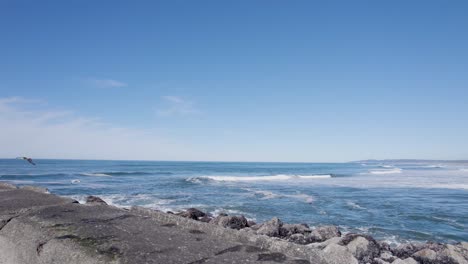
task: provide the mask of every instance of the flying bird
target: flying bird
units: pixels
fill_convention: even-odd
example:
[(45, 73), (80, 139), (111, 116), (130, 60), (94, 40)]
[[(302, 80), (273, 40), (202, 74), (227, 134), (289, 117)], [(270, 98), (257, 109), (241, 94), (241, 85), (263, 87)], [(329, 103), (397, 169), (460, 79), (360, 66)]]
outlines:
[(25, 157), (19, 157), (16, 159), (22, 159), (28, 161), (30, 164), (35, 165), (36, 165), (31, 158)]

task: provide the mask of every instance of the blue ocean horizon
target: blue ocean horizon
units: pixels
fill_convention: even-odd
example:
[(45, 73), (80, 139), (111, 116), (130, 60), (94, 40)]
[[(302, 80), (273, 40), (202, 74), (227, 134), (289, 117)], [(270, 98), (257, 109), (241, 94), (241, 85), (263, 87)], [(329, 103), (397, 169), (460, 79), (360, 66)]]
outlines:
[(312, 226), (331, 224), (339, 226), (342, 231), (365, 233), (391, 243), (399, 243), (411, 241), (430, 241), (449, 242), (468, 241), (468, 161), (391, 160), (338, 163), (243, 162), (136, 161), (74, 160), (55, 160), (37, 159), (35, 167), (22, 160), (0, 159), (0, 181), (21, 185), (36, 185), (48, 188), (51, 193), (83, 201), (87, 195), (98, 195), (110, 204), (121, 207), (140, 206), (165, 211), (177, 211), (192, 207), (198, 208), (214, 215), (221, 213), (240, 215), (259, 222), (268, 220), (275, 216), (289, 223), (306, 223)]

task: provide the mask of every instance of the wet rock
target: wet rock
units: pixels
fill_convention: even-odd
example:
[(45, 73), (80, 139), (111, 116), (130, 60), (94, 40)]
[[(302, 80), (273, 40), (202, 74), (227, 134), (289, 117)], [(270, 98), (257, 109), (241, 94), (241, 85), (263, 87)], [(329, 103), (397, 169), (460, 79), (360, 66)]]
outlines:
[(437, 255), (437, 254), (435, 251), (428, 248), (420, 250), (412, 255), (413, 258), (419, 262), (423, 264), (429, 264), (436, 263)]
[(190, 208), (185, 211), (175, 214), (183, 217), (192, 219), (197, 220), (202, 217), (206, 215), (205, 213), (195, 208)]
[(453, 245), (446, 245), (444, 250), (438, 253), (438, 254), (437, 258), (439, 262), (438, 263), (459, 264), (468, 264), (468, 259), (464, 257), (467, 252), (463, 249), (455, 246)]
[(312, 231), (311, 235), (314, 241), (318, 242), (322, 242), (334, 237), (339, 237), (341, 236), (341, 232), (339, 231), (338, 227), (329, 225), (331, 226), (322, 226), (318, 227)]
[(256, 225), (256, 222), (251, 220), (248, 220), (247, 225), (248, 223), (248, 227), (251, 227)]
[(391, 263), (394, 264), (420, 264), (417, 261), (410, 257), (411, 258), (407, 258), (403, 260), (401, 259), (397, 259)]
[(286, 239), (290, 242), (292, 242), (298, 244), (304, 245), (309, 244), (313, 242), (310, 236), (301, 234), (292, 234)]
[(272, 237), (280, 237), (281, 232), (281, 228), (283, 224), (281, 220), (275, 217), (270, 220), (260, 225), (258, 229), (257, 228), (256, 233), (260, 235), (264, 235)]
[(347, 234), (342, 240), (339, 244), (346, 246), (349, 251), (362, 263), (370, 263), (375, 258), (380, 256), (380, 249), (379, 245), (372, 237), (368, 236), (352, 234)]
[(206, 215), (202, 217), (198, 219), (198, 220), (202, 222), (209, 223), (213, 218), (209, 216)]
[(248, 227), (247, 219), (242, 215), (243, 216), (218, 216), (211, 220), (209, 223), (221, 226), (239, 230), (240, 229)]
[(336, 264), (358, 264), (358, 261), (345, 246), (343, 246), (335, 244), (331, 244), (326, 247), (323, 249), (325, 259), (327, 260), (327, 263)]
[(280, 230), (280, 234), (282, 237), (286, 237), (286, 238), (294, 234), (303, 234), (301, 235), (309, 234), (312, 230), (305, 224), (283, 224)]
[(95, 204), (93, 205), (100, 204), (107, 205), (107, 203), (103, 200), (100, 198), (96, 196), (89, 196), (87, 197), (86, 198), (86, 204)]
[(407, 244), (403, 244), (399, 245), (395, 248), (392, 249), (392, 253), (399, 258), (404, 259), (411, 257), (413, 254), (420, 250), (424, 248), (424, 246), (420, 244), (416, 244), (408, 243)]

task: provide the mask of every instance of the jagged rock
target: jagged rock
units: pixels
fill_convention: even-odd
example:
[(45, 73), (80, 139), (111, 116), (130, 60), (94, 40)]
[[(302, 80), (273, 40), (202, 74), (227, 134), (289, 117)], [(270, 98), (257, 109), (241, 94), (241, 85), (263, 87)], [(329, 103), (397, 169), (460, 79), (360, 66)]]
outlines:
[(325, 259), (327, 260), (327, 263), (334, 264), (358, 264), (358, 261), (345, 246), (343, 246), (335, 244), (331, 244), (326, 247), (323, 249)]
[(436, 263), (437, 255), (437, 254), (435, 251), (428, 248), (426, 248), (418, 251), (412, 255), (413, 258), (419, 262), (423, 264), (429, 264)]
[(411, 257), (413, 254), (420, 250), (424, 248), (425, 247), (421, 244), (417, 244), (407, 243), (408, 244), (403, 244), (399, 245), (395, 248), (392, 249), (392, 253), (399, 258), (404, 259)]
[(175, 214), (183, 217), (192, 219), (197, 220), (202, 217), (206, 215), (205, 213), (195, 208), (190, 208), (185, 211)]
[(198, 219), (198, 220), (202, 222), (209, 223), (213, 218), (209, 216), (206, 215), (202, 217)]
[(286, 237), (286, 238), (294, 234), (300, 234), (304, 235), (310, 233), (311, 231), (307, 224), (283, 224), (282, 228), (280, 230), (280, 234), (282, 237)]
[(289, 236), (287, 240), (294, 243), (304, 245), (309, 244), (313, 242), (310, 237), (311, 236), (301, 234), (297, 233), (299, 234), (293, 234)]
[(264, 223), (260, 225), (260, 226), (256, 231), (257, 234), (270, 236), (271, 237), (279, 237), (280, 235), (280, 230), (283, 225), (282, 221), (279, 219), (275, 217), (271, 219), (271, 220)]
[(458, 264), (468, 264), (468, 260), (464, 257), (467, 256), (463, 253), (468, 253), (464, 251), (464, 249), (449, 244), (445, 246), (445, 249), (438, 253), (438, 256), (437, 256), (439, 263)]
[(383, 260), (391, 263), (392, 262), (397, 258), (390, 252), (392, 251), (384, 250), (383, 252), (381, 248), (381, 252), (379, 258)]
[(322, 226), (318, 227), (312, 231), (311, 236), (315, 242), (322, 242), (334, 237), (339, 237), (341, 236), (341, 232), (339, 231), (338, 227), (329, 225), (331, 226)]
[(218, 216), (211, 220), (210, 223), (221, 226), (239, 230), (243, 228), (248, 227), (247, 219), (242, 215), (240, 216)]
[(256, 222), (251, 220), (248, 220), (247, 225), (248, 223), (248, 227), (251, 227), (256, 225)]
[(374, 264), (389, 264), (392, 262), (388, 262), (382, 259), (378, 258), (374, 258), (373, 262), (371, 263)]
[(391, 263), (394, 264), (418, 264), (418, 262), (412, 258), (410, 257), (411, 258), (407, 258), (403, 260), (401, 259), (397, 259)]
[(374, 258), (379, 257), (380, 249), (379, 245), (372, 237), (368, 236), (352, 234), (347, 234), (342, 240), (339, 244), (346, 246), (351, 253), (361, 262), (366, 263), (371, 262)]
[(96, 196), (89, 196), (87, 197), (86, 198), (86, 204), (100, 204), (107, 205), (107, 203), (103, 200), (100, 198)]
[(313, 243), (306, 245), (309, 247), (317, 248), (319, 249), (323, 249), (329, 245), (332, 244), (339, 244), (341, 242), (342, 238), (340, 237), (333, 237), (335, 238), (331, 238), (323, 242), (317, 243)]
[(389, 244), (385, 242), (381, 241), (376, 242), (379, 244), (379, 247), (381, 251), (391, 251), (391, 248)]

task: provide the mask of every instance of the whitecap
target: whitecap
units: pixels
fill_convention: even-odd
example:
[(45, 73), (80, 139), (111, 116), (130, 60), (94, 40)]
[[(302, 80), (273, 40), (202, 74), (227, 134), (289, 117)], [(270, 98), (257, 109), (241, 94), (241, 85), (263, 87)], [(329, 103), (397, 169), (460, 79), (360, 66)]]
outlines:
[(96, 177), (110, 177), (112, 176), (107, 174), (101, 173), (80, 173), (79, 175), (83, 176)]
[(395, 169), (385, 170), (372, 170), (368, 172), (371, 174), (378, 174), (376, 175), (385, 174), (397, 174), (402, 172), (402, 169), (398, 168), (393, 168)]
[(263, 176), (208, 176), (192, 177), (185, 180), (188, 181), (198, 183), (202, 180), (208, 180), (226, 182), (231, 182), (254, 181), (277, 181), (298, 180), (325, 179), (333, 177), (330, 175), (295, 175), (277, 174), (279, 175)]
[(72, 185), (73, 184), (77, 184), (81, 182), (79, 179), (73, 179), (75, 180), (71, 180)]
[(352, 201), (348, 201), (347, 200), (346, 205), (349, 207), (353, 209), (365, 210), (366, 208), (361, 206), (358, 204)]

